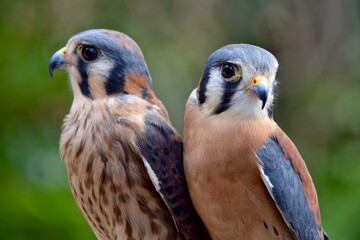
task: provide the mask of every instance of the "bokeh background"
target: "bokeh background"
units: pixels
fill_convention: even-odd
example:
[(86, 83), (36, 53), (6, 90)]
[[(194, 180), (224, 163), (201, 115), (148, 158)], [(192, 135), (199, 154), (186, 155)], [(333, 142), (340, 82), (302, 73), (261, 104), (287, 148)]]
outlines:
[(71, 35), (90, 28), (108, 28), (123, 31), (136, 40), (142, 48), (153, 78), (155, 90), (166, 106), (177, 129), (182, 132), (184, 105), (192, 89), (196, 87), (206, 59), (216, 49), (228, 43), (249, 43), (259, 45), (273, 52), (280, 62), (278, 77), (280, 83), (279, 92), (275, 107), (275, 119), (295, 143), (306, 161), (318, 191), (324, 227), (333, 239), (360, 239), (360, 2), (353, 0), (321, 0), (317, 1), (277, 0), (270, 1), (262, 0), (249, 1), (241, 0), (226, 1), (204, 0), (165, 1), (159, 0), (122, 1), (68, 0), (22, 0), (12, 1), (0, 0), (0, 239), (95, 239), (74, 201), (68, 185), (64, 164), (59, 157), (58, 142), (63, 118), (68, 111), (73, 100), (65, 72), (56, 72), (53, 80), (48, 76), (47, 63), (52, 54), (64, 45)]

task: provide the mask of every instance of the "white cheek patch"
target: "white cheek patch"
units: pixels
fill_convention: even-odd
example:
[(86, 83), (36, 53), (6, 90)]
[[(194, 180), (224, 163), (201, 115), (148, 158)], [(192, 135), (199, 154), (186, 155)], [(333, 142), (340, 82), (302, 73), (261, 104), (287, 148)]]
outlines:
[(212, 70), (209, 75), (209, 79), (206, 88), (205, 97), (206, 95), (206, 100), (203, 105), (203, 108), (206, 113), (207, 114), (211, 115), (217, 107), (218, 107), (222, 100), (223, 92), (223, 81), (224, 81), (221, 76), (220, 71), (217, 69), (212, 69)]
[(255, 96), (254, 96), (249, 92), (242, 90), (238, 90), (232, 97), (232, 99), (228, 110), (227, 110), (221, 114), (225, 117), (234, 118), (234, 117), (239, 118), (245, 119), (254, 118), (259, 118), (267, 116), (267, 112), (266, 108), (262, 109), (262, 102)]
[(73, 65), (69, 65), (68, 69), (71, 87), (73, 92), (74, 97), (73, 106), (77, 104), (82, 105), (82, 104), (86, 99), (86, 98), (82, 93), (80, 89), (79, 85), (81, 81), (81, 77), (79, 71), (79, 69)]
[(109, 76), (110, 73), (114, 66), (114, 62), (109, 60), (110, 59), (101, 59), (92, 63), (87, 63), (89, 64), (88, 73), (89, 76), (100, 76), (105, 78)]
[(93, 63), (88, 63), (90, 64), (88, 70), (88, 82), (90, 90), (92, 97), (96, 98), (100, 98), (106, 95), (106, 90), (104, 86), (113, 68), (114, 63), (113, 62), (108, 60), (109, 59), (103, 59), (105, 60), (100, 60)]

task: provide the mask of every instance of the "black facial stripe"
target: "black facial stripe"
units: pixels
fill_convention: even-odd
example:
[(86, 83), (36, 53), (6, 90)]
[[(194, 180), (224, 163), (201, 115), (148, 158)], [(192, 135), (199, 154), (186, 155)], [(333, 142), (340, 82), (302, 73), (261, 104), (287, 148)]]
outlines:
[(111, 71), (109, 75), (105, 84), (105, 87), (107, 95), (110, 95), (122, 92), (124, 90), (125, 84), (125, 76), (124, 72), (125, 66), (123, 62), (122, 61), (118, 61), (116, 65)]
[(199, 103), (200, 105), (204, 103), (206, 99), (205, 93), (206, 91), (206, 87), (208, 83), (210, 75), (210, 67), (206, 67), (204, 72), (200, 81), (198, 92), (199, 97)]
[(80, 89), (83, 95), (91, 99), (92, 99), (92, 97), (89, 86), (88, 79), (88, 75), (85, 62), (81, 59), (80, 58), (78, 63), (81, 80), (81, 81), (79, 84)]
[(237, 90), (237, 88), (241, 81), (241, 79), (238, 81), (233, 82), (225, 81), (223, 82), (223, 86), (224, 92), (222, 96), (221, 102), (216, 109), (215, 108), (214, 114), (219, 114), (225, 111), (230, 107), (230, 103), (233, 95), (234, 95)]

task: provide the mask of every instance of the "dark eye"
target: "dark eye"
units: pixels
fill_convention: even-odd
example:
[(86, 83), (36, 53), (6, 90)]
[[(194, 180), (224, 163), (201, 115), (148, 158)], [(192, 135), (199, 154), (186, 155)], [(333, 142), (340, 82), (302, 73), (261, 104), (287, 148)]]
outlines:
[(93, 61), (93, 60), (97, 59), (98, 55), (98, 51), (95, 47), (89, 46), (84, 46), (81, 51), (82, 56), (85, 60), (89, 61)]
[(223, 65), (222, 65), (221, 69), (221, 73), (222, 77), (226, 78), (230, 78), (234, 76), (235, 74), (235, 70), (232, 64), (226, 63)]

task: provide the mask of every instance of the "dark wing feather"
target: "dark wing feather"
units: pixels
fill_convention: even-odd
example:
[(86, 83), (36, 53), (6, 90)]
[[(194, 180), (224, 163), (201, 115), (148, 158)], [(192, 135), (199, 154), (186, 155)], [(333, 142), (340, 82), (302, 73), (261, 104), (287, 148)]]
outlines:
[(277, 139), (274, 137), (269, 139), (261, 149), (256, 152), (262, 163), (265, 176), (264, 180), (269, 182), (265, 183), (277, 206), (284, 220), (293, 232), (297, 239), (301, 240), (316, 239), (321, 239), (319, 233), (317, 224), (314, 213), (310, 208), (306, 194), (303, 188), (302, 182), (299, 176), (293, 167), (292, 162), (287, 159)]
[(145, 136), (139, 138), (137, 144), (144, 159), (148, 163), (155, 174), (160, 187), (159, 192), (168, 207), (179, 230), (187, 239), (210, 239), (206, 229), (192, 204), (184, 175), (183, 162), (183, 144), (181, 139), (175, 129), (173, 129), (165, 119), (158, 114), (149, 111), (145, 118)]

